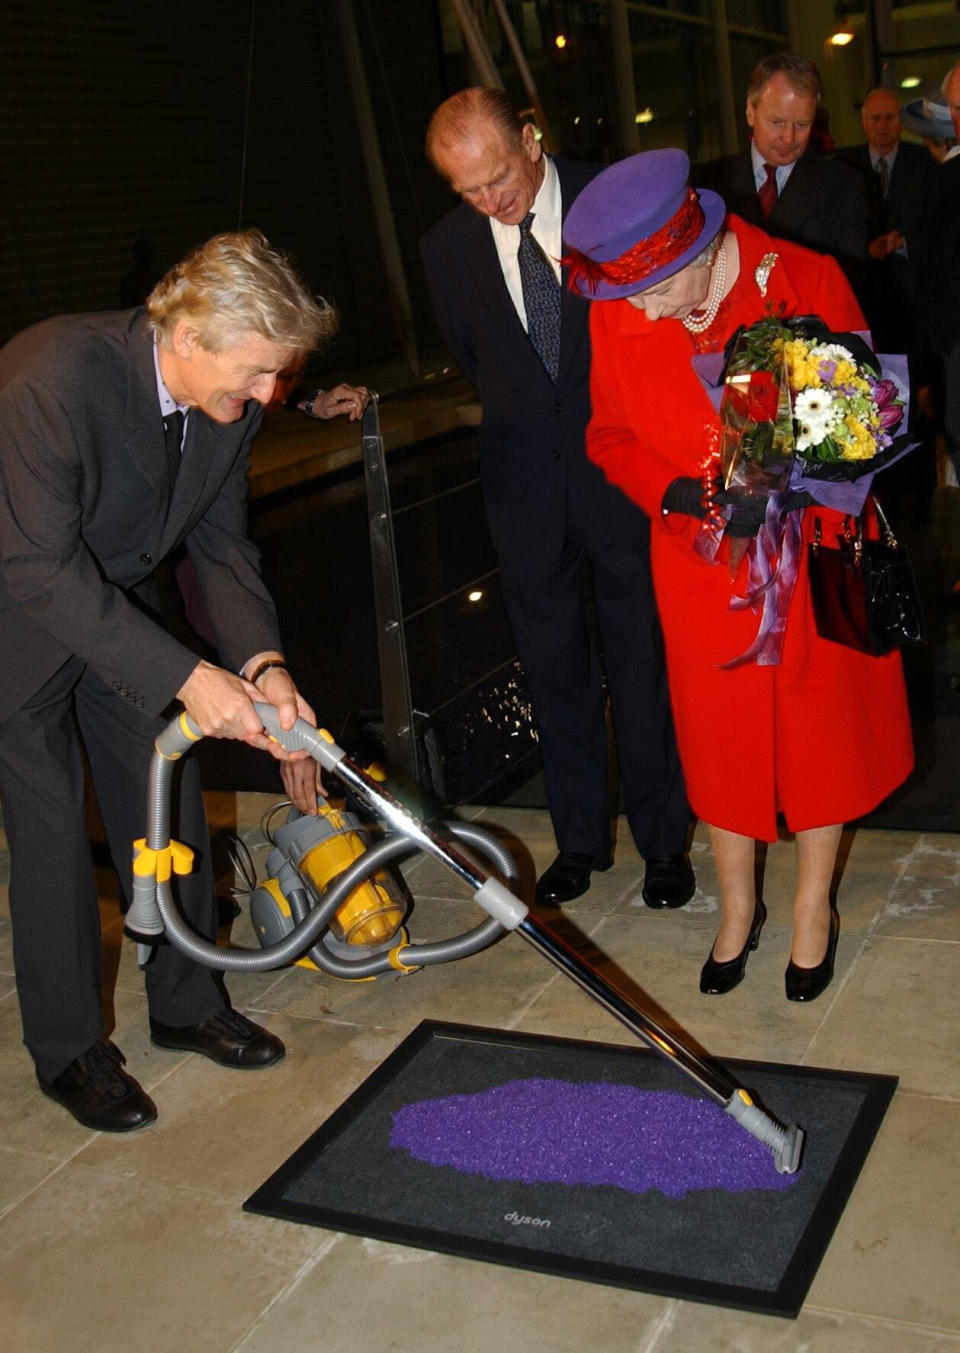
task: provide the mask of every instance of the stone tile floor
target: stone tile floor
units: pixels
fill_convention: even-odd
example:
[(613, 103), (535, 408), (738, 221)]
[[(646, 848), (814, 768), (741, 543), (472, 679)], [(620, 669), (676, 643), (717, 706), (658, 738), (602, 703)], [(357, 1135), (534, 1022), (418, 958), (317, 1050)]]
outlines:
[[(721, 1000), (700, 997), (696, 978), (715, 931), (718, 905), (714, 870), (702, 831), (693, 842), (700, 886), (692, 903), (680, 913), (652, 913), (640, 901), (641, 865), (624, 829), (614, 868), (565, 911), (567, 933), (589, 939), (606, 974), (664, 1009), (712, 1054), (897, 1074), (900, 1088), (796, 1322), (528, 1273), (243, 1214), (240, 1204), (425, 1017), (615, 1042), (631, 1036), (525, 945), (509, 940), (462, 963), (371, 983), (343, 984), (299, 968), (231, 980), (234, 1003), (281, 1034), (289, 1049), (283, 1065), (259, 1074), (230, 1073), (193, 1056), (151, 1048), (136, 956), (121, 936), (114, 886), (104, 874), (102, 891), (108, 1016), (131, 1069), (159, 1103), (160, 1121), (137, 1134), (117, 1137), (87, 1131), (39, 1093), (21, 1039), (6, 901), (6, 856), (0, 852), (0, 1338), (10, 1353), (108, 1353), (138, 1346), (150, 1353), (305, 1352), (490, 1353), (517, 1347), (572, 1353), (687, 1353), (692, 1350), (898, 1353), (960, 1347), (960, 1055), (960, 836), (864, 831), (852, 836), (839, 896), (843, 925), (834, 984), (817, 1003), (794, 1008), (783, 1000), (782, 971), (788, 955), (792, 845), (782, 840), (768, 850), (765, 891), (771, 917), (742, 987)], [(413, 935), (425, 940), (467, 929), (477, 917), (456, 879), (422, 857), (407, 868), (418, 906)], [(527, 887), (554, 852), (545, 812), (486, 808), (477, 817), (514, 843)], [(270, 795), (210, 795), (211, 821), (242, 834), (262, 866), (258, 823)], [(246, 916), (233, 926), (237, 942), (251, 943)]]

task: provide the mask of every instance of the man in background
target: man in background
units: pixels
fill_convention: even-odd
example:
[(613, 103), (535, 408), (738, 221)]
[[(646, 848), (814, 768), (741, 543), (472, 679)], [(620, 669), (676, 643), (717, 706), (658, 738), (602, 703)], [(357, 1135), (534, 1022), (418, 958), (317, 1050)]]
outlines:
[(752, 133), (748, 150), (694, 168), (694, 182), (720, 193), (730, 211), (771, 234), (836, 257), (856, 289), (863, 289), (867, 244), (866, 206), (857, 178), (849, 167), (823, 156), (806, 153), (822, 95), (822, 81), (814, 62), (792, 53), (781, 53), (762, 58), (752, 73), (747, 94), (746, 119)]
[(898, 98), (889, 90), (877, 87), (865, 97), (860, 117), (866, 137), (866, 144), (838, 151), (836, 158), (857, 172), (868, 216), (870, 293), (866, 310), (876, 348), (881, 351), (903, 351), (911, 342), (916, 270), (924, 247), (925, 215), (937, 166), (924, 147), (901, 142), (901, 110)]
[[(522, 123), (501, 90), (472, 87), (453, 96), (435, 111), (427, 132), (427, 154), (462, 202), (426, 234), (421, 247), (440, 332), (464, 373), (477, 386), (484, 413), (480, 433), (481, 480), (491, 533), (498, 556), (503, 594), (539, 727), (547, 797), (559, 853), (538, 882), (537, 899), (557, 905), (586, 892), (592, 872), (610, 868), (612, 852), (604, 677), (610, 696), (627, 819), (646, 865), (642, 897), (650, 907), (679, 907), (693, 895), (695, 883), (686, 853), (689, 813), (672, 725), (660, 633), (649, 573), (649, 521), (587, 458), (583, 441), (590, 414), (588, 304), (566, 288), (560, 262), (562, 221), (575, 196), (600, 168), (545, 156), (533, 125)], [(589, 562), (604, 666), (590, 638), (584, 577)]]

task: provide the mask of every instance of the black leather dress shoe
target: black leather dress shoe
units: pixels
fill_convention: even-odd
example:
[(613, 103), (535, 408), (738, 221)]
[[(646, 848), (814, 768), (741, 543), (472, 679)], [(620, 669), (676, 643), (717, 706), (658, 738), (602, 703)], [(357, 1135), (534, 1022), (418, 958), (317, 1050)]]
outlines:
[(653, 909), (680, 908), (694, 896), (696, 885), (694, 873), (687, 855), (679, 854), (660, 857), (647, 857), (642, 894), (643, 900), (647, 906)]
[(791, 1001), (811, 1001), (817, 998), (831, 982), (833, 977), (835, 955), (840, 925), (838, 913), (831, 907), (830, 933), (825, 954), (821, 963), (812, 968), (801, 967), (790, 961), (785, 971), (785, 982), (786, 998)]
[(758, 899), (755, 906), (755, 910), (750, 932), (742, 950), (732, 960), (718, 961), (714, 959), (712, 950), (702, 969), (700, 977), (700, 991), (704, 994), (725, 994), (739, 984), (743, 978), (749, 953), (757, 949), (761, 931), (767, 917), (767, 911), (763, 902)]
[(157, 1116), (156, 1106), (139, 1084), (123, 1070), (124, 1056), (108, 1039), (95, 1044), (73, 1062), (50, 1083), (38, 1078), (42, 1092), (65, 1107), (79, 1123), (91, 1129), (115, 1132), (133, 1131), (155, 1120)]
[(604, 872), (612, 866), (612, 857), (609, 850), (598, 854), (561, 851), (539, 880), (536, 889), (536, 901), (556, 905), (573, 899), (583, 894), (589, 889), (591, 872)]
[(285, 1056), (285, 1048), (281, 1040), (233, 1009), (228, 1008), (196, 1025), (177, 1027), (165, 1025), (154, 1019), (150, 1019), (151, 1041), (158, 1047), (199, 1053), (226, 1067), (244, 1069), (265, 1067), (280, 1061)]

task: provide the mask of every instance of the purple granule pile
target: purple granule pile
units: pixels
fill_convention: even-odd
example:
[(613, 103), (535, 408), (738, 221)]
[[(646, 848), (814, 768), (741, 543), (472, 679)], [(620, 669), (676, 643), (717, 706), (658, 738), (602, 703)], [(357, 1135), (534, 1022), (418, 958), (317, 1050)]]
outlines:
[(769, 1149), (749, 1135), (719, 1105), (674, 1092), (644, 1090), (617, 1084), (572, 1082), (539, 1078), (512, 1081), (481, 1092), (413, 1102), (395, 1112), (389, 1146), (404, 1149), (418, 1161), (491, 1178), (532, 1184), (609, 1185), (637, 1194), (654, 1189), (676, 1199), (691, 1191), (720, 1188), (731, 1192), (789, 1189), (796, 1177), (777, 1173)]

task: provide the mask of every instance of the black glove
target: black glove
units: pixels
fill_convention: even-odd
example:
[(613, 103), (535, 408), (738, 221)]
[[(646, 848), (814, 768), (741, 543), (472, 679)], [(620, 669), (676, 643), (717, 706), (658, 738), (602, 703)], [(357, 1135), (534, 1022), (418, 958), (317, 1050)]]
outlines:
[(806, 508), (815, 505), (815, 500), (807, 491), (790, 491), (786, 498), (783, 509), (783, 513), (798, 509)]
[(683, 514), (700, 519), (704, 519), (706, 512), (703, 503), (703, 485), (700, 479), (689, 477), (678, 477), (671, 482), (664, 493), (661, 506), (663, 511)]
[(717, 496), (718, 505), (733, 504), (733, 512), (727, 523), (725, 534), (731, 537), (749, 539), (756, 535), (764, 521), (766, 515), (767, 499), (760, 497), (739, 499), (730, 494), (722, 493)]

